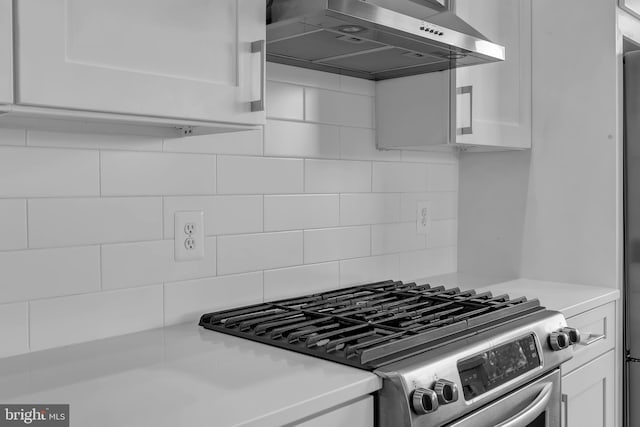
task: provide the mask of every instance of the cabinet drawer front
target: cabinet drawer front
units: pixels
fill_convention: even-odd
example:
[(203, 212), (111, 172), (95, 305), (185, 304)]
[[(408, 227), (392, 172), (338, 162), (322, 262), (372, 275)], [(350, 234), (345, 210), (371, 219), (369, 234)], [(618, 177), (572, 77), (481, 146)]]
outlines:
[(581, 343), (574, 346), (574, 357), (562, 366), (562, 372), (565, 374), (572, 371), (602, 354), (614, 348), (615, 344), (615, 301), (572, 317), (567, 320), (568, 325), (579, 330), (581, 334)]

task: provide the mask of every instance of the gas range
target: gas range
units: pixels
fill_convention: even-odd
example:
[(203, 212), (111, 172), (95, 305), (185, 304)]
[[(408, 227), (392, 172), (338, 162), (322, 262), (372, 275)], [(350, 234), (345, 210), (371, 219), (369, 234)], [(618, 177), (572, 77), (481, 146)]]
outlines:
[[(538, 301), (459, 289), (395, 281), (384, 281), (300, 297), (205, 314), (200, 318), (200, 325), (206, 328), (371, 371), (383, 378), (383, 387), (376, 399), (376, 422), (379, 427), (458, 425), (469, 414), (492, 414), (486, 422), (487, 426), (500, 425), (493, 416), (502, 409), (504, 419), (523, 415), (519, 413), (510, 415), (506, 412), (519, 408), (511, 396), (528, 395), (517, 400), (530, 417), (534, 415), (525, 403), (547, 402), (541, 416), (547, 420), (545, 424), (522, 424), (522, 417), (517, 425), (555, 426), (554, 420), (559, 420), (559, 384), (551, 392), (546, 384), (526, 391), (555, 371), (565, 361), (572, 357), (571, 345), (579, 341), (579, 331), (568, 328), (562, 314), (542, 308)], [(483, 421), (476, 417), (470, 425), (481, 426)], [(558, 400), (557, 405), (548, 403), (551, 398)], [(548, 384), (559, 383), (559, 373), (557, 378)]]

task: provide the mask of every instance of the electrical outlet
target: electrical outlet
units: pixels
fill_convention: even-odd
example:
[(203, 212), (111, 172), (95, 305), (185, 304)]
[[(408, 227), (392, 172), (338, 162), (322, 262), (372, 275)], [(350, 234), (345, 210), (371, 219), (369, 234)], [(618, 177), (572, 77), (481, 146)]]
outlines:
[(196, 229), (196, 224), (192, 222), (189, 222), (185, 224), (184, 230), (185, 234), (189, 235), (193, 235), (195, 233)]
[(426, 234), (430, 231), (431, 227), (431, 207), (429, 201), (418, 201), (417, 206), (416, 216), (417, 220), (417, 234)]
[(175, 213), (174, 232), (175, 230), (174, 240), (174, 256), (176, 261), (187, 261), (200, 260), (204, 259), (204, 212), (200, 211), (181, 211)]

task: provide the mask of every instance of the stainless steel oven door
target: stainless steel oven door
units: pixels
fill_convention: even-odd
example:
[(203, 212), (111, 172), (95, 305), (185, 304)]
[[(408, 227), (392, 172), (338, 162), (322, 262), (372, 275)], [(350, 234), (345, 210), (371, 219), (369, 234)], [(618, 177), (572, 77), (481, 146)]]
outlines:
[(561, 379), (559, 369), (557, 369), (533, 382), (528, 384), (450, 424), (446, 427), (560, 427), (561, 412), (560, 405), (561, 398), (560, 383)]

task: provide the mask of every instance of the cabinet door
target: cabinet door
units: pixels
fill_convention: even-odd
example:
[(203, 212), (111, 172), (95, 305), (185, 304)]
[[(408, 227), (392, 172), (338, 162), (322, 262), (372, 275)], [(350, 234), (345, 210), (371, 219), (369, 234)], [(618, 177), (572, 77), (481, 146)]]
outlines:
[(531, 147), (531, 107), (532, 103), (531, 78), (531, 0), (456, 0), (455, 5), (457, 14), (493, 42), (503, 45), (506, 49), (506, 61), (456, 69), (457, 143), (504, 147), (527, 148)]
[(0, 103), (12, 103), (12, 93), (13, 89), (12, 78), (12, 22), (11, 15), (12, 4), (11, 0), (0, 0)]
[(187, 2), (176, 0), (16, 0), (18, 48), (17, 102), (21, 104), (200, 120), (234, 122), (255, 124), (264, 122), (264, 112), (251, 112), (251, 101), (258, 99), (262, 90), (260, 53), (252, 53), (252, 42), (265, 39), (265, 4), (263, 0), (204, 0)]
[(615, 422), (614, 403), (615, 354), (613, 350), (563, 377), (562, 384), (563, 414), (562, 412), (563, 427), (613, 427)]

